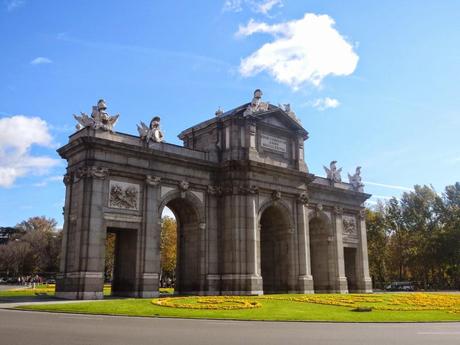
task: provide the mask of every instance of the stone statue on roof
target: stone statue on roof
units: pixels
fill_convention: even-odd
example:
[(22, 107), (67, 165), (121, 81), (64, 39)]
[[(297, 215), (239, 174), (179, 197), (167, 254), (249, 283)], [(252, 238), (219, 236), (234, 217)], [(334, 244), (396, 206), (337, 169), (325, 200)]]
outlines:
[(254, 94), (253, 98), (251, 102), (248, 106), (243, 114), (245, 116), (260, 112), (267, 111), (269, 106), (269, 103), (263, 102), (261, 100), (263, 94), (261, 90), (257, 88), (254, 92)]
[(341, 182), (341, 174), (342, 168), (337, 169), (336, 163), (338, 162), (334, 160), (335, 161), (331, 161), (330, 166), (329, 168), (328, 168), (324, 166), (323, 167), (326, 172), (327, 176), (327, 180), (328, 179), (333, 182)]
[(79, 130), (88, 127), (95, 129), (99, 129), (111, 132), (113, 132), (113, 128), (115, 125), (119, 117), (119, 113), (111, 117), (106, 111), (107, 107), (106, 102), (102, 99), (100, 99), (97, 104), (97, 105), (92, 107), (92, 112), (90, 117), (86, 113), (82, 112), (79, 116), (74, 114), (74, 118), (79, 122), (76, 127), (78, 131)]
[(363, 191), (364, 184), (362, 183), (361, 172), (361, 168), (359, 165), (357, 168), (356, 166), (355, 174), (353, 175), (348, 174), (349, 183), (352, 185), (353, 190), (360, 192), (364, 192)]
[(137, 127), (140, 137), (140, 139), (148, 144), (150, 141), (155, 142), (162, 142), (164, 141), (164, 137), (163, 133), (160, 128), (160, 118), (159, 116), (155, 116), (151, 121), (149, 126), (148, 126), (144, 123), (141, 121), (139, 125), (137, 125)]

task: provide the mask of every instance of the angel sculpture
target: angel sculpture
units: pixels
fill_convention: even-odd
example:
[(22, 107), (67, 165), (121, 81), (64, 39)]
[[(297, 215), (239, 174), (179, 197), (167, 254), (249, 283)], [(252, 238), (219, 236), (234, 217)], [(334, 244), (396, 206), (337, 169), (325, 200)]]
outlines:
[(164, 140), (164, 136), (160, 128), (160, 117), (156, 116), (151, 120), (149, 128), (144, 122), (141, 121), (139, 125), (137, 125), (137, 127), (140, 137), (141, 140), (148, 144), (150, 141), (157, 142), (163, 142)]
[(113, 132), (113, 128), (115, 125), (120, 115), (118, 114), (111, 116), (106, 112), (107, 106), (104, 100), (100, 99), (95, 107), (94, 105), (90, 116), (83, 112), (82, 111), (80, 116), (73, 114), (74, 118), (79, 122), (76, 126), (77, 130), (84, 129), (82, 128), (89, 127), (95, 129), (101, 129), (106, 131)]
[(341, 175), (342, 168), (338, 169), (337, 169), (336, 165), (337, 161), (336, 162), (335, 160), (330, 163), (330, 167), (328, 168), (324, 166), (323, 167), (326, 172), (327, 176), (327, 180), (328, 179), (333, 182), (341, 182)]
[(352, 185), (354, 191), (363, 192), (363, 189), (364, 185), (362, 182), (361, 176), (360, 175), (361, 171), (361, 167), (359, 165), (356, 169), (355, 174), (353, 175), (348, 174), (349, 183)]

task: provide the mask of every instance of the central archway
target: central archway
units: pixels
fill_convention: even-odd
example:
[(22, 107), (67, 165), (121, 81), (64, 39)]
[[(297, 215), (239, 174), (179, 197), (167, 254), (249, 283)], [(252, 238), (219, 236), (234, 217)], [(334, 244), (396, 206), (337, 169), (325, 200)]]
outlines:
[(264, 209), (260, 217), (260, 247), (261, 271), (263, 282), (263, 289), (264, 293), (286, 293), (293, 289), (290, 285), (290, 276), (293, 265), (291, 263), (291, 236), (289, 219), (284, 209), (276, 205), (272, 205)]
[(202, 223), (199, 211), (195, 203), (191, 200), (178, 195), (173, 195), (163, 202), (161, 209), (166, 206), (171, 210), (175, 217), (177, 226), (177, 254), (175, 280), (175, 294), (198, 294), (202, 291), (201, 280), (201, 264), (200, 259), (202, 256), (201, 239), (201, 233)]

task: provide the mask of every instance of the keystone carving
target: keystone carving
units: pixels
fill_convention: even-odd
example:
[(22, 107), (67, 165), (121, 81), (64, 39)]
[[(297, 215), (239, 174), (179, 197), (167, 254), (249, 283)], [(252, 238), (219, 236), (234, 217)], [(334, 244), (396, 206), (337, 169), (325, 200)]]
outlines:
[(189, 190), (190, 186), (189, 182), (185, 181), (180, 181), (178, 185), (180, 190), (183, 192), (185, 192)]
[(272, 200), (275, 201), (276, 201), (281, 199), (281, 192), (279, 191), (273, 191), (271, 195)]
[(304, 205), (308, 204), (309, 200), (309, 198), (307, 192), (302, 192), (298, 197), (298, 202), (304, 204)]

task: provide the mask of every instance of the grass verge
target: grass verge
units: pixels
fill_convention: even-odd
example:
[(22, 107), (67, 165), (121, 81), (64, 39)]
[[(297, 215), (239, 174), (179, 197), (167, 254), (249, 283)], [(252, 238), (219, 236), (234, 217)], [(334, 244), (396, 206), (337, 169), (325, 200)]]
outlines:
[[(247, 302), (256, 302), (260, 304), (259, 308), (228, 310), (202, 309), (187, 309), (187, 304), (196, 305), (201, 297), (180, 297), (180, 308), (157, 305), (158, 299), (133, 299), (111, 300), (86, 303), (35, 305), (23, 306), (18, 309), (27, 310), (77, 313), (152, 317), (203, 318), (245, 320), (310, 321), (361, 322), (423, 322), (446, 321), (460, 321), (460, 295), (450, 294), (403, 294), (329, 295), (270, 295), (258, 297), (243, 297)], [(355, 312), (355, 308), (371, 308), (371, 312)], [(210, 302), (207, 296), (206, 303), (213, 304), (222, 302)], [(174, 301), (175, 297), (167, 297)]]

